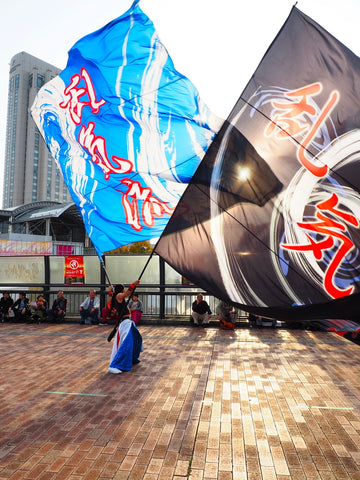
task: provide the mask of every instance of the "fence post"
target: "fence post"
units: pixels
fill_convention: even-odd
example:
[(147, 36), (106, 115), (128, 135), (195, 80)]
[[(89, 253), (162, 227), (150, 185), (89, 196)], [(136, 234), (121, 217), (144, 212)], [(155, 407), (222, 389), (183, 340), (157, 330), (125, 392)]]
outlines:
[(165, 318), (165, 297), (166, 299), (165, 292), (165, 263), (163, 259), (159, 256), (159, 270), (160, 290), (160, 318)]
[[(100, 292), (100, 309), (99, 316), (101, 313), (102, 309), (106, 304), (106, 289), (104, 286), (106, 283), (105, 272), (104, 268), (100, 268), (100, 285), (101, 283)], [(105, 267), (105, 258), (106, 258), (103, 254), (102, 259)]]
[(45, 285), (44, 283), (43, 293), (49, 307), (50, 296), (49, 294), (50, 288), (50, 258), (48, 255), (44, 255), (44, 279)]

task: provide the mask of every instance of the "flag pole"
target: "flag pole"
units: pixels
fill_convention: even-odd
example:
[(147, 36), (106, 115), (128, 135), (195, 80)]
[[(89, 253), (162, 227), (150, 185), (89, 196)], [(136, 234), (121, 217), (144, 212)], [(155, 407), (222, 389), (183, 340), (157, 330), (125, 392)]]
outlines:
[(111, 282), (106, 270), (104, 257), (103, 255), (100, 259), (100, 263), (102, 268), (107, 281), (110, 286), (111, 284)]

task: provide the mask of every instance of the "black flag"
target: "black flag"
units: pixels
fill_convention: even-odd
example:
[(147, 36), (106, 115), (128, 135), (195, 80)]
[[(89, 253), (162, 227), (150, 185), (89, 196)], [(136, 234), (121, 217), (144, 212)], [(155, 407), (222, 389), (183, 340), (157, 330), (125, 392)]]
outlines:
[(328, 316), (346, 318), (356, 315), (360, 282), (360, 234), (360, 59), (314, 21), (294, 7), (204, 158), (182, 198), (156, 247), (156, 252), (177, 271), (205, 290), (248, 311), (279, 319), (308, 319)]

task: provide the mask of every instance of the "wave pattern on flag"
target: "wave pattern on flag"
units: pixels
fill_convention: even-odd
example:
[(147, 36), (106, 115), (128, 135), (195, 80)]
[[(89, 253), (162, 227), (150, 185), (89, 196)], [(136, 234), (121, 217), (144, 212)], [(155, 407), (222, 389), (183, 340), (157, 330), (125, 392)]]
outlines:
[(31, 109), (31, 113), (62, 173), (74, 201), (82, 215), (86, 229), (99, 255), (123, 245), (160, 236), (179, 199), (220, 126), (222, 121), (212, 114), (200, 98), (195, 86), (176, 70), (151, 21), (140, 8), (137, 0), (126, 13), (99, 30), (80, 39), (70, 50), (66, 68), (40, 90)]
[(206, 291), (249, 312), (278, 319), (343, 318), (358, 317), (360, 291), (360, 59), (313, 20), (294, 7), (290, 15), (266, 53), (227, 120), (214, 140), (190, 183), (156, 247), (156, 252), (181, 274)]

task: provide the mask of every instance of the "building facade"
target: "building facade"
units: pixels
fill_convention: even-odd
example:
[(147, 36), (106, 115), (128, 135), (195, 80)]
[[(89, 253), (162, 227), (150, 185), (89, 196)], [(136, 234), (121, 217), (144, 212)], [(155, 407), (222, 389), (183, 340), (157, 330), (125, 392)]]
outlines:
[(32, 202), (39, 201), (71, 202), (71, 197), (64, 182), (60, 171), (46, 146), (38, 129), (29, 112), (35, 97), (42, 86), (60, 73), (60, 69), (37, 58), (25, 52), (20, 52), (11, 59), (10, 65), (6, 141), (3, 200), (3, 208), (9, 208)]
[(65, 255), (84, 254), (91, 255), (96, 253), (85, 230), (80, 213), (74, 203), (62, 203), (50, 201), (38, 201), (6, 209), (0, 209), (0, 257), (7, 256), (46, 255)]

